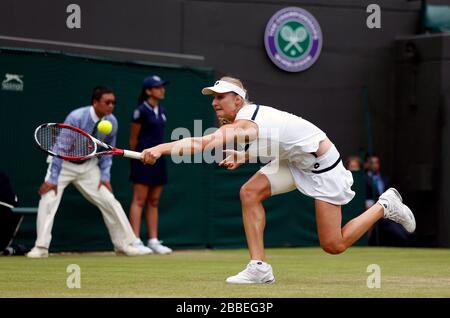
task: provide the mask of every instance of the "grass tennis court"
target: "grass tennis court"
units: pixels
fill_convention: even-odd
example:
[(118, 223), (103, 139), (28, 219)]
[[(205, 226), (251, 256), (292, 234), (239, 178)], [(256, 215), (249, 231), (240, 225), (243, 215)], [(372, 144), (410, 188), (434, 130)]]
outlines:
[[(171, 255), (136, 257), (116, 256), (111, 253), (64, 254), (52, 255), (47, 259), (29, 259), (19, 256), (0, 258), (0, 297), (184, 297), (188, 298), (207, 297), (221, 298), (228, 297), (285, 297), (289, 298), (322, 297), (450, 297), (450, 249), (390, 248), (373, 248), (355, 247), (348, 250), (343, 254), (334, 256), (327, 254), (318, 248), (287, 248), (267, 249), (267, 255), (273, 268), (277, 282), (273, 285), (229, 285), (224, 282), (225, 278), (243, 269), (248, 259), (247, 250), (204, 250), (178, 251)], [(81, 269), (81, 289), (69, 289), (66, 284), (68, 276), (66, 269), (69, 264), (78, 264)], [(371, 264), (378, 264), (381, 269), (381, 288), (368, 288), (366, 283), (369, 274), (366, 267)]]

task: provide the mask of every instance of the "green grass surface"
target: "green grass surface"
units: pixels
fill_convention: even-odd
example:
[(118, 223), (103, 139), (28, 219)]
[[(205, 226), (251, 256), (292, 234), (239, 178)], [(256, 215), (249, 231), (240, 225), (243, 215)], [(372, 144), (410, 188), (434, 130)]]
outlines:
[[(29, 259), (20, 256), (0, 257), (0, 297), (184, 297), (188, 298), (207, 297), (221, 298), (232, 297), (286, 297), (290, 298), (321, 297), (450, 297), (450, 249), (380, 248), (360, 248), (354, 247), (339, 255), (329, 255), (318, 248), (291, 248), (267, 249), (268, 260), (273, 267), (277, 282), (272, 285), (229, 285), (225, 283), (226, 277), (235, 274), (243, 269), (248, 261), (247, 250), (206, 250), (180, 251), (167, 256), (154, 255), (139, 257), (116, 256), (112, 253), (52, 255), (47, 259)], [(68, 264), (78, 264), (81, 269), (81, 289), (69, 289), (65, 283), (69, 275), (66, 271)], [(367, 288), (368, 273), (366, 268), (371, 264), (378, 264), (381, 270), (381, 288)]]

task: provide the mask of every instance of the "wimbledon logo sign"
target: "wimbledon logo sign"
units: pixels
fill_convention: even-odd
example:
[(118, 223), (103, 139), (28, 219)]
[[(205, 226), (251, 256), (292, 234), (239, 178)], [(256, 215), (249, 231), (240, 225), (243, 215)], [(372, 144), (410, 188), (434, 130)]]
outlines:
[(295, 7), (289, 7), (276, 12), (270, 19), (266, 27), (264, 39), (267, 53), (272, 61), (280, 68), (289, 72), (299, 72), (305, 70), (313, 65), (320, 55), (323, 40), (320, 26), (316, 19), (307, 11), (303, 9)]

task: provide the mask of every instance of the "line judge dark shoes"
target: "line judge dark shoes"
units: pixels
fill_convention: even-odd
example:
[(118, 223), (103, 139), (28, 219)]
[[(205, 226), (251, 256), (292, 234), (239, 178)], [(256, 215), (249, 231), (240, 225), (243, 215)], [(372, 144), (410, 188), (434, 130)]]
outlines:
[(400, 224), (405, 228), (407, 232), (412, 233), (416, 227), (416, 223), (415, 218), (411, 210), (402, 202), (402, 198), (398, 191), (394, 188), (388, 188), (380, 197), (378, 201), (384, 208), (384, 217)]
[(259, 261), (250, 261), (246, 268), (235, 276), (231, 276), (226, 279), (226, 282), (232, 284), (274, 284), (275, 280), (273, 273), (272, 268), (269, 264)]

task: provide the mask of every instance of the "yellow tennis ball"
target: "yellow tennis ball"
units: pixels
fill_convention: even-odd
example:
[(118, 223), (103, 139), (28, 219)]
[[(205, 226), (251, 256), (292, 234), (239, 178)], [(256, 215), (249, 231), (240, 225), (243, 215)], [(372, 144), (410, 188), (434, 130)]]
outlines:
[(107, 135), (107, 134), (111, 133), (112, 129), (112, 123), (110, 121), (106, 120), (103, 120), (98, 123), (97, 130), (101, 133)]

